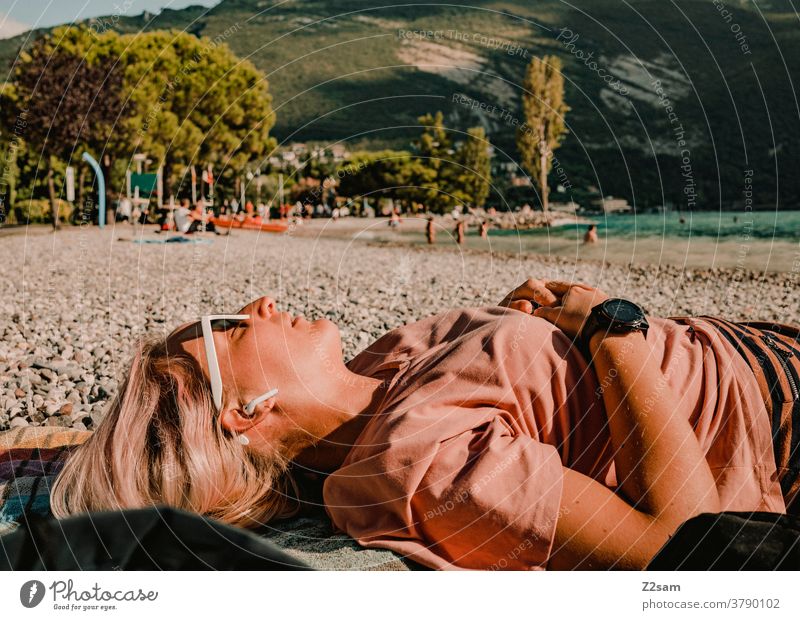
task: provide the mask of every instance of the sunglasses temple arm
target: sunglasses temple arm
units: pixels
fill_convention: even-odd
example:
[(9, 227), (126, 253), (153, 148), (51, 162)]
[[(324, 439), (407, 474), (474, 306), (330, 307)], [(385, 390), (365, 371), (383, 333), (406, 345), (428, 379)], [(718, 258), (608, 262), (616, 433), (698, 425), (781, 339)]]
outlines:
[(249, 415), (253, 414), (256, 407), (263, 402), (274, 396), (278, 393), (278, 389), (276, 388), (267, 392), (256, 398), (251, 401), (246, 405), (245, 410)]
[(221, 408), (222, 400), (222, 383), (212, 334), (209, 322), (203, 321), (202, 329), (211, 387), (214, 403), (217, 409)]

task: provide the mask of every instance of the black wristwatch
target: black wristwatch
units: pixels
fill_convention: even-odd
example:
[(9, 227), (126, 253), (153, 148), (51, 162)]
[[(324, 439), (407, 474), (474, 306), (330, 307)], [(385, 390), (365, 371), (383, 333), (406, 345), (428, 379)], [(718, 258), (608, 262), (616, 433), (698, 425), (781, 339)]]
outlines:
[(579, 344), (588, 362), (592, 359), (589, 347), (590, 340), (595, 333), (601, 330), (608, 333), (627, 333), (639, 330), (646, 337), (649, 326), (643, 309), (633, 302), (620, 298), (610, 298), (592, 308), (591, 312), (580, 334)]

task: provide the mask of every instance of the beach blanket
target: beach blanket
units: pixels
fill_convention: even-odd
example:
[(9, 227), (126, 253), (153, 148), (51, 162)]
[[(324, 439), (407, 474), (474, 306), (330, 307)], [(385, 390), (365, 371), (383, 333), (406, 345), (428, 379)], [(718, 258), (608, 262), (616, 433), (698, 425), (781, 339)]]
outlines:
[(71, 450), (82, 443), (91, 436), (91, 432), (53, 427), (24, 427), (0, 433), (0, 535), (16, 528), (26, 512), (50, 517), (50, 488)]
[(197, 514), (162, 505), (157, 505), (146, 508), (88, 513), (59, 520), (32, 515), (16, 531), (0, 537), (0, 570), (38, 571), (43, 570), (255, 570), (296, 570), (309, 568), (302, 561), (253, 533)]
[[(213, 243), (213, 239), (207, 239), (198, 237), (178, 236), (172, 236), (164, 238), (146, 238), (142, 237), (133, 239), (133, 243), (142, 244), (157, 244), (184, 243), (207, 244)], [(120, 240), (124, 240), (121, 237)]]

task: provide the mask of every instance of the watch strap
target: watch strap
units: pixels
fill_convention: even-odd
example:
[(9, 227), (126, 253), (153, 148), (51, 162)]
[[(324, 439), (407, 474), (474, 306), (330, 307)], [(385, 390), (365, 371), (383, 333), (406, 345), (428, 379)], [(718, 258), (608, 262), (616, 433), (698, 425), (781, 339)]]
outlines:
[(592, 337), (602, 326), (597, 313), (599, 304), (593, 308), (583, 326), (577, 340), (578, 342), (579, 348), (587, 361), (591, 364), (592, 357), (589, 345)]

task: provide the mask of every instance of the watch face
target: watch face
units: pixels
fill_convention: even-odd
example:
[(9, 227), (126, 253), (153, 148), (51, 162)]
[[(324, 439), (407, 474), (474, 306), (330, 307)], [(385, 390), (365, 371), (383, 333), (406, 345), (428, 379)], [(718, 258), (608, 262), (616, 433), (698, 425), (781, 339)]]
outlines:
[(616, 323), (635, 323), (643, 318), (641, 309), (635, 303), (622, 299), (610, 299), (603, 303), (603, 310), (612, 321)]

